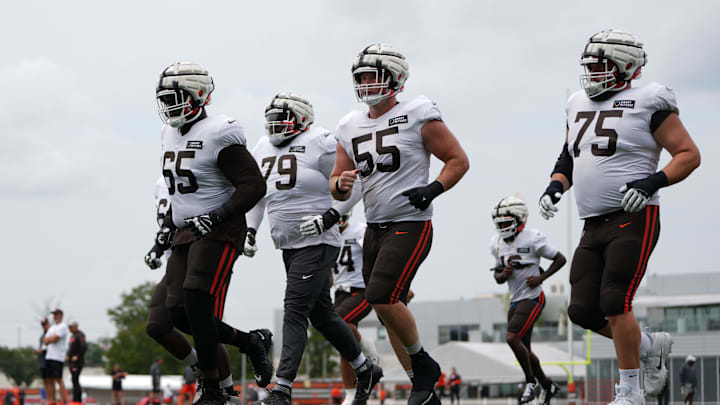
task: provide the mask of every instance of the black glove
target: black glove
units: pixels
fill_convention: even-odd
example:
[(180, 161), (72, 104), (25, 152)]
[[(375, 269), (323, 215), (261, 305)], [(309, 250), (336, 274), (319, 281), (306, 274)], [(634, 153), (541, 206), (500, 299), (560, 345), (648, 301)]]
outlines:
[(158, 269), (163, 264), (160, 258), (163, 254), (165, 249), (156, 244), (155, 244), (148, 253), (144, 257), (145, 264), (152, 270)]
[(155, 244), (163, 251), (171, 247), (174, 234), (174, 229), (170, 227), (164, 226), (157, 231), (155, 238)]
[(549, 196), (553, 204), (557, 204), (560, 199), (557, 195), (558, 192), (561, 196), (564, 192), (564, 188), (562, 183), (558, 180), (553, 180), (548, 186), (543, 194), (541, 198), (546, 195)]
[(184, 222), (191, 228), (193, 232), (196, 236), (201, 237), (206, 235), (212, 232), (223, 220), (221, 216), (215, 213), (211, 212), (211, 213), (199, 215), (193, 217), (185, 218)]
[(626, 184), (626, 187), (628, 190), (633, 188), (643, 193), (648, 198), (652, 197), (658, 190), (660, 188), (668, 186), (668, 180), (666, 174), (662, 171), (660, 171), (643, 179), (633, 181)]
[(407, 190), (402, 193), (403, 196), (407, 196), (411, 205), (422, 211), (426, 210), (434, 199), (444, 191), (444, 186), (438, 181), (436, 180), (425, 187), (419, 187)]

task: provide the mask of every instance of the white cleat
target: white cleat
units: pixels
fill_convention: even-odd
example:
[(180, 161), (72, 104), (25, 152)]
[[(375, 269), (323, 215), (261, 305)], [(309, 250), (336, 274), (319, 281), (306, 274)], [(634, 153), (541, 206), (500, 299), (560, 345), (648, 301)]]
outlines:
[(627, 385), (615, 385), (615, 390), (616, 392), (614, 400), (607, 405), (645, 405), (645, 400), (644, 396), (642, 392), (637, 393), (633, 392), (631, 387)]
[(536, 398), (537, 394), (537, 388), (536, 384), (532, 383), (526, 383), (524, 391), (520, 399), (520, 404), (525, 404), (532, 401)]
[(668, 376), (668, 370), (666, 366), (668, 357), (672, 349), (673, 340), (669, 333), (665, 332), (648, 333), (653, 344), (648, 352), (641, 356), (644, 370), (644, 385), (645, 391), (648, 395), (655, 396), (662, 391)]

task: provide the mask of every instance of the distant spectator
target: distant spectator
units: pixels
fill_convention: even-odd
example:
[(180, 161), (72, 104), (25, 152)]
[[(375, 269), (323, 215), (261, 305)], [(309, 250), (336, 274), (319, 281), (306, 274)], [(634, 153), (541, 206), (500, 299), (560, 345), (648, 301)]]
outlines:
[[(48, 330), (50, 326), (47, 317), (43, 317), (39, 320), (43, 331), (40, 337), (38, 349), (35, 349), (34, 352), (38, 358), (38, 366), (43, 383), (44, 391), (44, 396), (46, 397), (49, 387), (49, 379), (47, 373), (45, 357), (47, 348), (47, 346), (44, 342), (44, 339)], [(44, 404), (46, 402), (46, 398), (42, 399)]]
[(331, 395), (333, 403), (333, 404), (338, 405), (342, 404), (343, 398), (343, 394), (339, 387), (333, 387), (331, 391)]
[(122, 384), (122, 380), (127, 376), (127, 372), (121, 370), (119, 363), (115, 363), (111, 374), (112, 380), (112, 397), (113, 405), (125, 405), (124, 400)]
[(696, 359), (692, 354), (686, 357), (686, 364), (681, 368), (680, 373), (681, 395), (684, 395), (683, 403), (685, 404), (692, 405), (694, 394), (697, 389), (697, 375), (694, 366)]
[(54, 325), (50, 326), (43, 341), (47, 346), (45, 358), (46, 362), (46, 370), (49, 380), (49, 384), (47, 392), (48, 398), (48, 403), (51, 405), (55, 403), (55, 385), (57, 382), (59, 389), (59, 398), (58, 403), (64, 403), (67, 397), (67, 394), (62, 377), (63, 368), (68, 346), (69, 334), (69, 330), (67, 326), (63, 321), (63, 311), (59, 309), (55, 309), (52, 313), (54, 321)]
[(150, 398), (151, 402), (156, 403), (161, 402), (161, 397), (162, 393), (161, 386), (161, 382), (162, 374), (160, 366), (163, 362), (162, 358), (158, 357), (152, 365), (151, 364), (150, 372), (152, 379), (152, 390), (150, 394)]
[(84, 333), (78, 329), (78, 322), (74, 320), (69, 323), (69, 330), (72, 334), (70, 338), (70, 343), (67, 355), (69, 359), (69, 368), (71, 373), (73, 388), (73, 402), (76, 404), (82, 404), (82, 389), (80, 385), (79, 378), (81, 372), (84, 365), (84, 356), (87, 349), (86, 339)]
[(449, 383), (450, 387), (451, 404), (455, 404), (454, 403), (457, 398), (458, 404), (460, 404), (460, 386), (462, 381), (460, 376), (456, 370), (453, 366), (451, 375), (450, 375), (448, 383)]
[(441, 372), (441, 374), (436, 384), (438, 393), (438, 397), (441, 399), (445, 396), (446, 376), (445, 372)]
[(169, 384), (165, 384), (167, 385), (163, 388), (163, 403), (168, 404), (172, 404), (173, 400), (173, 394)]
[(387, 392), (385, 389), (385, 387), (383, 383), (382, 385), (381, 383), (379, 392), (378, 397), (380, 404), (380, 405), (384, 405), (387, 397)]
[(188, 401), (187, 404), (190, 405), (193, 403), (196, 392), (196, 377), (194, 372), (191, 366), (186, 366), (183, 373), (183, 386), (180, 392), (180, 396), (178, 402), (182, 405), (186, 401)]

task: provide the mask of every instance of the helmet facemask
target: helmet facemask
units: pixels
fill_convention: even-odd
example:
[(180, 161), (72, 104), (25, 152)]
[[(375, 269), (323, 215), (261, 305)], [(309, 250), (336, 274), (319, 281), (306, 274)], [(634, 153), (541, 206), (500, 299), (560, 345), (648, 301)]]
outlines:
[[(580, 82), (581, 86), (585, 91), (589, 98), (595, 98), (609, 91), (618, 91), (624, 88), (627, 82), (617, 79), (620, 75), (617, 66), (613, 62), (606, 58), (600, 58), (592, 56), (582, 57), (581, 64), (586, 72), (580, 76)], [(605, 67), (601, 70), (594, 70), (591, 65), (601, 64)]]
[[(353, 70), (353, 75), (354, 87), (357, 100), (371, 106), (379, 103), (386, 98), (390, 97), (397, 92), (391, 89), (390, 85), (393, 78), (391, 74), (387, 69), (368, 66), (363, 66)], [(374, 74), (375, 80), (369, 83), (361, 83), (361, 74), (368, 73)]]
[(510, 238), (514, 236), (518, 233), (518, 222), (516, 218), (512, 216), (501, 216), (495, 217), (493, 219), (497, 231), (500, 238), (505, 239)]
[(296, 129), (296, 119), (293, 113), (288, 109), (272, 108), (265, 113), (266, 122), (265, 127), (270, 143), (276, 146), (300, 133), (300, 131)]
[(166, 124), (172, 127), (177, 128), (181, 127), (186, 124), (194, 121), (201, 116), (201, 111), (202, 107), (197, 104), (189, 93), (182, 89), (177, 88), (175, 89), (161, 89), (156, 92), (156, 98), (158, 106), (158, 112), (162, 121)]

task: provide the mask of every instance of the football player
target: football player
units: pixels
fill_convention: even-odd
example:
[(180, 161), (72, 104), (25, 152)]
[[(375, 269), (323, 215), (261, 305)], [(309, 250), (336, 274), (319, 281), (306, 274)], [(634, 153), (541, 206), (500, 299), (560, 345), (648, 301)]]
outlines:
[[(549, 404), (551, 398), (559, 392), (559, 387), (547, 378), (541, 367), (539, 359), (531, 350), (531, 337), (534, 324), (542, 312), (545, 302), (545, 297), (541, 284), (559, 270), (566, 262), (565, 256), (547, 242), (546, 236), (536, 229), (526, 228), (528, 209), (524, 201), (515, 197), (506, 197), (493, 207), (491, 215), (497, 232), (490, 240), (490, 253), (495, 258), (494, 277), (498, 285), (507, 282), (510, 293), (510, 308), (508, 314), (508, 323), (506, 339), (525, 375), (526, 383), (524, 391), (520, 399), (521, 404), (532, 401), (537, 393), (536, 378), (542, 389), (540, 404)], [(553, 261), (547, 271), (542, 271), (540, 264), (542, 257)]]
[[(176, 329), (169, 311), (165, 306), (166, 294), (166, 280), (164, 276), (156, 286), (151, 297), (146, 332), (171, 354), (191, 367), (195, 367), (198, 360), (197, 353), (185, 336)], [(222, 343), (234, 345), (249, 355), (257, 374), (262, 376), (264, 367), (265, 378), (260, 377), (258, 383), (262, 384), (265, 380), (269, 381), (273, 370), (267, 359), (267, 353), (272, 340), (265, 337), (272, 333), (267, 329), (251, 331), (246, 345), (241, 347), (239, 340), (232, 337), (244, 334), (219, 320), (220, 329), (225, 333), (220, 333), (220, 339)], [(231, 372), (229, 355), (224, 345), (220, 343), (217, 350), (220, 385), (228, 401), (240, 403), (240, 399), (234, 390)], [(170, 198), (164, 178), (161, 176), (156, 183), (155, 196), (155, 203), (157, 211), (157, 221), (162, 230), (170, 208)], [(166, 228), (155, 236), (162, 241), (156, 241), (145, 258), (146, 265), (152, 270), (158, 269), (162, 264), (161, 258), (170, 256), (171, 249), (164, 249), (168, 244), (162, 240), (168, 236)], [(191, 335), (189, 325), (186, 320), (177, 328)]]
[[(369, 106), (369, 111), (354, 111), (342, 118), (337, 127), (335, 135), (338, 141), (335, 165), (330, 180), (330, 189), (337, 200), (350, 199), (355, 179), (360, 178), (366, 217), (368, 223), (363, 246), (363, 276), (366, 286), (365, 297), (386, 326), (389, 336), (396, 336), (407, 351), (398, 357), (414, 383), (408, 404), (439, 404), (433, 388), (440, 375), (440, 367), (422, 348), (414, 318), (406, 306), (408, 291), (418, 268), (429, 252), (432, 241), (432, 200), (455, 185), (469, 168), (469, 161), (462, 147), (443, 121), (437, 105), (425, 96), (419, 96), (407, 101), (398, 101), (397, 94), (402, 91), (409, 74), (408, 64), (402, 54), (388, 44), (373, 44), (362, 50), (353, 61), (352, 70), (356, 98)], [(432, 182), (428, 180), (431, 153), (445, 163), (438, 178)]]
[(265, 111), (267, 135), (261, 138), (253, 151), (267, 183), (267, 194), (248, 214), (248, 231), (245, 254), (252, 257), (257, 249), (255, 236), (266, 208), (269, 216), (271, 236), (277, 249), (281, 249), (287, 278), (284, 302), (283, 343), (280, 361), (276, 374), (278, 382), (269, 396), (260, 402), (267, 405), (289, 405), (291, 400), (291, 386), (296, 376), (307, 342), (308, 319), (319, 332), (349, 361), (357, 376), (357, 389), (354, 400), (355, 405), (363, 405), (382, 375), (382, 369), (365, 358), (352, 331), (335, 310), (330, 297), (330, 270), (338, 256), (341, 235), (335, 225), (340, 217), (339, 212), (344, 212), (356, 202), (334, 204), (328, 188), (328, 179), (335, 157), (335, 138), (324, 128), (313, 126), (314, 112), (311, 104), (301, 96), (291, 93), (280, 93), (274, 97)]
[[(169, 66), (161, 73), (156, 92), (160, 116), (165, 124), (161, 131), (162, 153), (162, 171), (171, 201), (171, 206), (156, 240), (162, 248), (173, 247), (166, 266), (165, 293), (157, 291), (160, 300), (165, 295), (165, 303), (175, 327), (193, 334), (198, 360), (199, 378), (203, 393), (198, 402), (202, 405), (220, 405), (227, 401), (220, 388), (217, 361), (218, 344), (223, 340), (230, 340), (243, 351), (251, 347), (250, 334), (234, 330), (221, 323), (227, 291), (233, 265), (243, 245), (246, 232), (245, 213), (265, 194), (265, 184), (256, 163), (247, 149), (243, 129), (235, 120), (223, 115), (208, 115), (206, 111), (214, 85), (209, 73), (196, 63), (180, 62)], [(268, 384), (272, 371), (266, 352), (255, 371), (260, 373), (259, 383)], [(269, 334), (260, 333), (258, 338), (269, 340)], [(167, 331), (167, 320), (159, 323)]]
[[(613, 404), (644, 404), (644, 399), (639, 381), (640, 360), (644, 363), (644, 387), (647, 394), (654, 395), (661, 391), (667, 376), (666, 360), (671, 350), (672, 339), (666, 332), (641, 333), (632, 309), (634, 295), (645, 273), (649, 257), (657, 242), (660, 230), (658, 190), (684, 180), (700, 163), (699, 151), (679, 118), (675, 94), (669, 87), (656, 83), (633, 87), (634, 80), (639, 78), (647, 59), (642, 44), (633, 34), (617, 30), (606, 30), (593, 35), (585, 45), (580, 62), (586, 72), (580, 76), (583, 89), (570, 96), (566, 109), (567, 123), (565, 143), (551, 176), (551, 181), (539, 202), (541, 215), (547, 219), (553, 216), (563, 192), (574, 186), (579, 217), (585, 221), (581, 240), (575, 252), (570, 272), (571, 298), (568, 313), (574, 323), (614, 340), (620, 372), (620, 383), (616, 387), (616, 398)], [(662, 170), (657, 171), (661, 149), (667, 150), (673, 158)]]
[[(334, 304), (337, 312), (348, 325), (359, 342), (361, 341), (361, 335), (358, 330), (358, 323), (368, 315), (373, 309), (364, 297), (365, 286), (362, 274), (362, 246), (366, 225), (360, 222), (349, 223), (352, 211), (347, 211), (338, 222), (338, 226), (341, 236), (341, 245), (339, 255), (333, 268)], [(348, 361), (341, 357), (340, 365), (343, 382), (346, 393), (344, 405), (350, 405), (355, 394), (355, 373)]]

